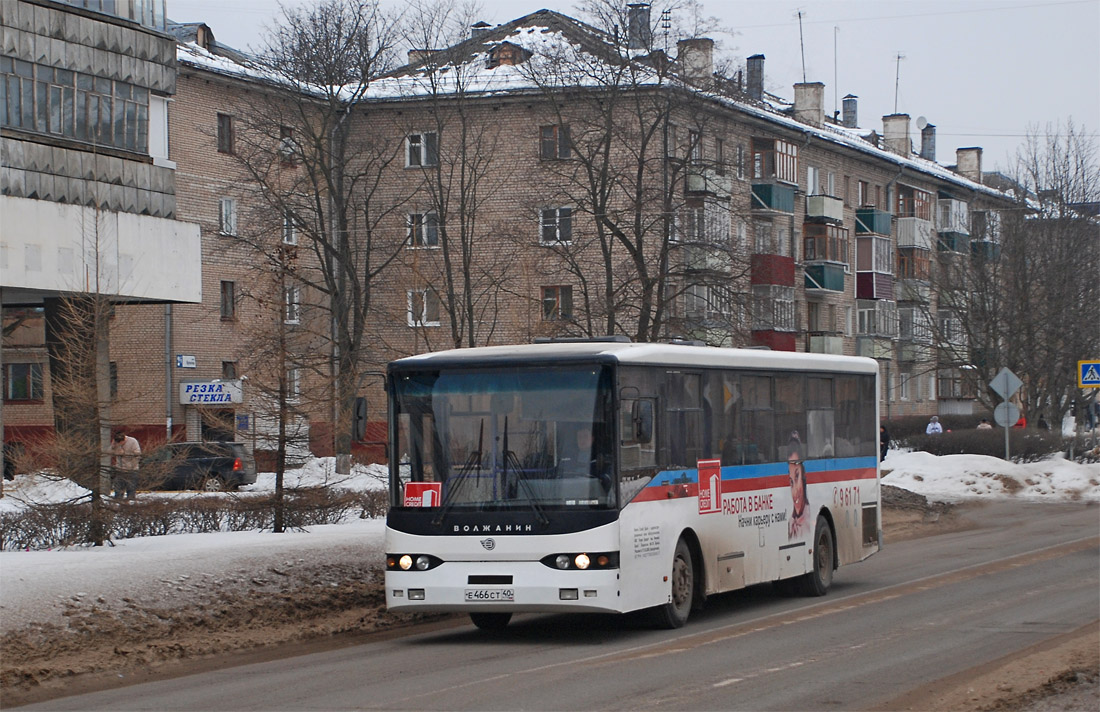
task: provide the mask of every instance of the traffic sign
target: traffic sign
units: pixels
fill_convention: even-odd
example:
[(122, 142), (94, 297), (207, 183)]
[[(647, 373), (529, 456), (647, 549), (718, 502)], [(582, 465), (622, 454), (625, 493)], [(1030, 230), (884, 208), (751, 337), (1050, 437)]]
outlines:
[(1094, 360), (1083, 360), (1078, 362), (1078, 384), (1079, 388), (1100, 388), (1100, 361)]
[(1020, 414), (1019, 408), (1011, 402), (1006, 401), (997, 405), (994, 409), (994, 419), (997, 424), (1003, 427), (1007, 428), (1013, 425), (1019, 420)]
[(1009, 399), (1022, 385), (1022, 381), (1009, 369), (1005, 367), (997, 374), (989, 384), (992, 389), (1005, 400)]

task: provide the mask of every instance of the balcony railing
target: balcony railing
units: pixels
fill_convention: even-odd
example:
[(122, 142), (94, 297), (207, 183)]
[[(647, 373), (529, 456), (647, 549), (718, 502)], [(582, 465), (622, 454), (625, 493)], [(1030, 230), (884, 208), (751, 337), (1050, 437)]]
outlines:
[(913, 217), (902, 217), (897, 220), (898, 247), (911, 247), (929, 250), (933, 249), (933, 233), (931, 221)]
[(794, 213), (795, 190), (793, 186), (779, 183), (757, 183), (752, 185), (752, 194), (751, 205), (753, 210), (768, 210), (789, 213)]
[(858, 299), (877, 299), (893, 300), (895, 296), (894, 279), (893, 275), (879, 272), (857, 272), (856, 279), (856, 295)]
[(844, 341), (843, 337), (834, 335), (809, 335), (809, 353), (815, 353), (835, 355), (843, 355), (844, 351)]
[(856, 355), (871, 358), (883, 360), (890, 360), (893, 356), (894, 346), (893, 342), (887, 339), (869, 336), (862, 336), (856, 338)]
[(806, 198), (806, 220), (819, 220), (839, 223), (843, 223), (843, 201), (838, 198), (826, 195), (811, 195)]
[(927, 362), (932, 360), (933, 356), (933, 350), (929, 344), (906, 342), (902, 342), (898, 344), (898, 357), (901, 362)]
[(858, 208), (856, 211), (856, 234), (869, 233), (884, 235), (891, 235), (891, 214), (874, 208)]
[(824, 290), (840, 292), (844, 291), (844, 265), (833, 263), (806, 264), (805, 269), (804, 285), (807, 290)]
[(714, 168), (693, 166), (688, 168), (685, 180), (685, 190), (690, 193), (704, 193), (713, 195), (717, 197), (729, 197), (731, 192), (732, 180), (730, 176), (721, 174)]
[(931, 289), (928, 281), (909, 278), (902, 278), (897, 280), (896, 285), (896, 297), (899, 302), (910, 302), (929, 303)]

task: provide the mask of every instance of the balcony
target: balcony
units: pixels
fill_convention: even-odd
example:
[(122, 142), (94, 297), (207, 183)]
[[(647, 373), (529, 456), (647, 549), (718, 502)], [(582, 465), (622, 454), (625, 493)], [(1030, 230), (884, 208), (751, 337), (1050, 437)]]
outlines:
[(702, 193), (725, 198), (730, 197), (732, 182), (731, 176), (718, 173), (714, 168), (695, 166), (687, 168), (685, 180), (685, 192), (696, 194)]
[(877, 299), (891, 300), (895, 299), (894, 277), (890, 274), (878, 272), (857, 272), (856, 279), (856, 295), (858, 299), (879, 300)]
[(844, 268), (841, 264), (826, 262), (811, 264), (806, 264), (805, 269), (804, 285), (807, 290), (823, 290), (839, 292), (844, 291)]
[(688, 244), (683, 246), (684, 269), (698, 271), (728, 271), (731, 265), (729, 254), (717, 246), (702, 244)]
[(938, 221), (937, 230), (942, 233), (957, 233), (963, 235), (969, 235), (969, 214), (968, 205), (964, 201), (953, 199), (939, 199), (938, 204)]
[(970, 250), (973, 258), (980, 261), (996, 261), (1000, 258), (1001, 247), (999, 243), (985, 240), (975, 240), (970, 242)]
[(753, 210), (765, 210), (789, 213), (794, 213), (795, 187), (780, 183), (759, 183), (752, 185), (752, 191), (751, 206)]
[(927, 304), (930, 300), (930, 285), (928, 281), (909, 278), (902, 278), (897, 280), (896, 285), (896, 299), (900, 302), (917, 302)]
[(806, 212), (805, 217), (807, 221), (819, 221), (839, 223), (843, 223), (843, 201), (838, 198), (826, 195), (811, 195), (806, 198)]
[(844, 351), (844, 340), (842, 336), (830, 335), (817, 335), (811, 334), (809, 337), (809, 342), (808, 353), (815, 353), (837, 355), (843, 355)]
[(899, 247), (910, 247), (929, 250), (933, 249), (933, 233), (931, 221), (913, 217), (900, 217), (897, 221), (897, 235)]
[(969, 242), (969, 236), (963, 233), (955, 232), (944, 232), (942, 231), (938, 234), (937, 245), (939, 252), (944, 253), (948, 252), (959, 253), (965, 253)]
[(900, 362), (927, 362), (932, 360), (933, 356), (933, 351), (930, 345), (921, 343), (901, 342), (898, 345), (898, 357)]
[(884, 235), (891, 235), (891, 214), (874, 208), (858, 208), (856, 211), (856, 234), (870, 233)]
[(891, 360), (893, 357), (894, 345), (892, 341), (888, 339), (866, 336), (862, 336), (856, 338), (856, 355), (864, 357), (882, 360)]
[(898, 331), (898, 311), (896, 303), (888, 301), (876, 300), (857, 300), (857, 335), (864, 336), (888, 338), (896, 338)]

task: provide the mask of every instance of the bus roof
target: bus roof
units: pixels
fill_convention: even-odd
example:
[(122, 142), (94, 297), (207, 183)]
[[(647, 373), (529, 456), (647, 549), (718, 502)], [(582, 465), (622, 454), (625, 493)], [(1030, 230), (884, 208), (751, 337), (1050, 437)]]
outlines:
[(593, 361), (671, 367), (710, 367), (805, 371), (825, 371), (875, 374), (878, 370), (878, 363), (871, 358), (773, 351), (764, 349), (745, 349), (658, 343), (643, 343), (579, 341), (480, 347), (440, 351), (404, 358), (391, 363), (390, 368), (404, 369), (517, 365), (557, 361), (576, 362)]

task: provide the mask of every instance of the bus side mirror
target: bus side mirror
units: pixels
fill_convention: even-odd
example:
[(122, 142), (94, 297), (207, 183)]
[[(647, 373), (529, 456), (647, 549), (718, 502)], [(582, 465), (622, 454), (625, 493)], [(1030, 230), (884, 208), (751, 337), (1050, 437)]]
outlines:
[(632, 406), (631, 419), (633, 424), (634, 432), (634, 440), (639, 443), (648, 443), (652, 441), (653, 431), (653, 405), (652, 401), (646, 400), (636, 400)]

